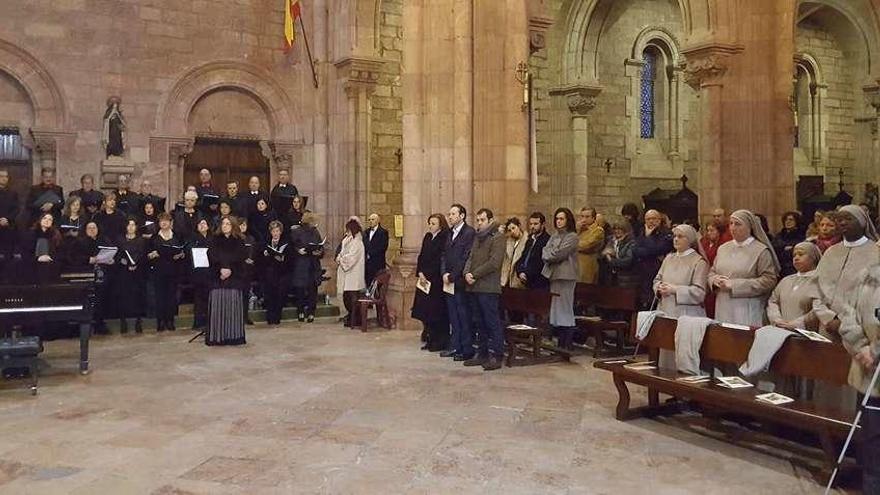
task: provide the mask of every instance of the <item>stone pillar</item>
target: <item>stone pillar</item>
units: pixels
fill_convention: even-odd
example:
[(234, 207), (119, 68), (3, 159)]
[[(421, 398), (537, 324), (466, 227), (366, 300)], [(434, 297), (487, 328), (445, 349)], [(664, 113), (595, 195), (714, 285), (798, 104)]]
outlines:
[(69, 177), (64, 177), (64, 181), (58, 175), (65, 172), (64, 168), (59, 166), (64, 157), (69, 157), (73, 155), (76, 134), (74, 133), (34, 129), (22, 136), (24, 145), (32, 150), (32, 183), (38, 183), (40, 179), (41, 169), (48, 168), (56, 171), (56, 179), (57, 183), (68, 182), (79, 184), (79, 177), (74, 181)]
[(166, 196), (166, 207), (171, 209), (184, 191), (184, 169), (186, 157), (193, 151), (194, 139), (187, 137), (159, 137), (150, 139), (150, 160), (152, 164), (151, 169), (161, 171), (161, 175), (149, 177), (153, 182), (154, 191), (161, 196)]
[(589, 162), (590, 158), (589, 139), (589, 114), (596, 106), (597, 97), (603, 88), (593, 85), (576, 84), (549, 90), (552, 96), (564, 97), (571, 114), (573, 168), (570, 172), (557, 170), (556, 174), (562, 180), (568, 181), (564, 197), (555, 198), (552, 204), (565, 205), (570, 205), (574, 208), (579, 208), (590, 204), (590, 185)]
[(711, 209), (724, 206), (729, 208), (738, 207), (742, 205), (724, 205), (722, 192), (723, 150), (723, 80), (728, 68), (726, 59), (740, 50), (732, 45), (713, 44), (697, 46), (682, 51), (687, 60), (684, 72), (685, 82), (699, 92), (701, 121), (700, 132), (699, 206), (700, 217), (703, 223), (711, 216)]

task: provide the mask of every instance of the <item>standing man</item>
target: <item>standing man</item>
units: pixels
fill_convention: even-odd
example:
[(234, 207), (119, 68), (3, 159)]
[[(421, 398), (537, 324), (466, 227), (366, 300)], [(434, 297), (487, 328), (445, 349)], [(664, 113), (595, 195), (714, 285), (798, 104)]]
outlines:
[(120, 174), (118, 180), (116, 195), (117, 199), (116, 204), (117, 209), (126, 216), (131, 215), (140, 214), (140, 202), (137, 194), (130, 191), (130, 177), (125, 174)]
[(377, 213), (373, 213), (368, 217), (369, 229), (365, 232), (363, 240), (365, 247), (366, 262), (365, 267), (365, 278), (366, 286), (369, 288), (377, 273), (386, 267), (386, 253), (389, 242), (389, 236), (388, 232), (380, 223), (380, 217)]
[(41, 171), (41, 182), (31, 187), (26, 200), (26, 205), (29, 209), (30, 217), (30, 223), (36, 222), (42, 213), (52, 213), (57, 223), (60, 218), (64, 199), (63, 189), (55, 183), (56, 179), (55, 170), (50, 168), (43, 168)]
[(544, 264), (542, 253), (550, 237), (546, 230), (546, 219), (542, 213), (536, 211), (531, 214), (528, 221), (529, 236), (524, 247), (522, 255), (516, 267), (517, 275), (528, 289), (544, 289), (549, 287), (549, 280), (541, 274)]
[(84, 174), (81, 178), (81, 188), (71, 192), (70, 195), (80, 197), (81, 201), (81, 205), (90, 216), (95, 215), (102, 205), (104, 198), (104, 194), (94, 188), (94, 177), (90, 174)]
[(200, 203), (200, 209), (205, 216), (211, 218), (216, 217), (219, 207), (219, 194), (214, 188), (212, 182), (212, 174), (208, 169), (204, 168), (199, 171), (199, 178), (200, 184), (196, 186), (196, 190)]
[(259, 199), (264, 199), (269, 204), (269, 197), (261, 188), (261, 183), (259, 177), (255, 176), (249, 177), (248, 186), (249, 190), (243, 199), (245, 204), (246, 211), (245, 212), (248, 217), (257, 212), (257, 207), (256, 205)]
[(278, 171), (279, 182), (273, 188), (270, 195), (272, 208), (279, 218), (283, 218), (290, 211), (293, 198), (299, 195), (296, 186), (290, 183), (290, 172), (286, 169), (282, 169)]
[(729, 216), (724, 208), (715, 208), (712, 212), (712, 219), (715, 224), (720, 227), (719, 236), (719, 245), (732, 240), (732, 236), (729, 227)]
[(498, 370), (501, 366), (504, 349), (504, 337), (499, 312), (501, 288), (501, 271), (506, 249), (506, 238), (500, 232), (491, 210), (484, 208), (478, 211), (476, 218), (476, 233), (470, 255), (464, 267), (464, 278), (467, 285), (467, 291), (471, 293), (476, 322), (480, 330), (479, 349), (477, 355), (464, 361), (464, 366), (482, 366), (485, 371)]
[(20, 211), (19, 197), (17, 193), (9, 189), (10, 176), (8, 170), (0, 169), (0, 273), (2, 273), (6, 262), (11, 258), (17, 245), (17, 232), (15, 223)]
[(579, 282), (589, 284), (597, 284), (599, 268), (598, 258), (605, 244), (605, 233), (603, 228), (597, 220), (596, 209), (589, 207), (583, 207), (578, 216), (578, 248)]
[(636, 270), (640, 277), (639, 294), (638, 300), (641, 307), (646, 309), (651, 306), (654, 297), (653, 286), (653, 281), (659, 269), (666, 254), (673, 250), (671, 231), (663, 223), (663, 218), (660, 212), (652, 209), (645, 213), (645, 223), (643, 235), (635, 238), (635, 245), (633, 251)]
[(441, 260), (441, 271), (444, 284), (444, 293), (450, 318), (451, 336), (449, 349), (440, 353), (440, 357), (452, 357), (457, 361), (464, 361), (474, 356), (473, 339), (471, 332), (471, 318), (469, 294), (465, 290), (464, 267), (470, 255), (475, 235), (474, 229), (466, 223), (466, 208), (459, 204), (453, 204), (446, 216), (452, 232)]
[(165, 211), (165, 199), (153, 193), (151, 181), (144, 179), (141, 181), (139, 190), (141, 203), (141, 210), (138, 211), (139, 216), (143, 214), (142, 208), (144, 204), (149, 203), (154, 205), (156, 215)]
[(227, 192), (226, 199), (230, 204), (232, 215), (241, 218), (247, 218), (247, 207), (244, 198), (239, 195), (239, 191), (238, 182), (234, 181), (231, 181), (226, 184)]

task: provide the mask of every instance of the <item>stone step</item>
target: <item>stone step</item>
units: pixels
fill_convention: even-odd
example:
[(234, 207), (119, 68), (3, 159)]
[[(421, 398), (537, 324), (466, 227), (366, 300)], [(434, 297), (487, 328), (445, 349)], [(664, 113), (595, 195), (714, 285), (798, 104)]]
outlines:
[[(334, 305), (318, 305), (315, 312), (316, 322), (327, 323), (332, 323), (337, 321), (341, 313), (339, 307)], [(175, 319), (175, 327), (178, 329), (188, 329), (192, 327), (193, 321), (191, 307), (189, 313), (185, 314), (181, 312)], [(284, 307), (281, 318), (282, 322), (297, 322), (297, 307)], [(250, 319), (256, 323), (262, 323), (266, 321), (266, 310), (253, 310), (249, 312)], [(120, 323), (118, 319), (109, 319), (104, 322), (111, 333), (119, 333), (119, 329)], [(143, 318), (142, 322), (144, 330), (155, 330), (157, 321), (153, 318)], [(129, 332), (133, 332), (134, 328), (133, 319), (128, 319)]]

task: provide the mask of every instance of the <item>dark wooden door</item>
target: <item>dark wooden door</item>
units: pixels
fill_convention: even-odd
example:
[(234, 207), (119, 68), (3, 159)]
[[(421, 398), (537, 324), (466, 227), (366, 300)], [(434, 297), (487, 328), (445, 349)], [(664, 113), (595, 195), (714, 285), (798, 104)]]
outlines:
[(206, 168), (211, 171), (213, 185), (220, 194), (225, 194), (227, 182), (237, 181), (242, 192), (247, 190), (247, 184), (250, 177), (255, 176), (259, 177), (264, 188), (269, 186), (269, 161), (263, 156), (259, 142), (255, 141), (210, 139), (197, 137), (193, 150), (186, 159), (184, 171), (184, 186), (199, 185), (199, 170)]
[(27, 209), (24, 204), (32, 182), (32, 170), (30, 150), (24, 147), (20, 136), (17, 130), (3, 128), (0, 132), (0, 168), (8, 172), (10, 179), (9, 189), (18, 193), (22, 208), (22, 214), (19, 218), (20, 222), (27, 217)]

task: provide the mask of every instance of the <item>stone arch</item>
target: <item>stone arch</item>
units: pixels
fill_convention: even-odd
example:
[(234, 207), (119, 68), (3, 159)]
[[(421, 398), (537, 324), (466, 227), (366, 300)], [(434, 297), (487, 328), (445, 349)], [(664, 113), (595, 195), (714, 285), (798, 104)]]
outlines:
[(68, 116), (64, 95), (51, 74), (35, 57), (25, 50), (7, 41), (0, 39), (0, 70), (10, 75), (24, 90), (30, 99), (33, 106), (34, 116), (34, 128), (42, 130), (62, 130), (67, 126)]
[(631, 58), (635, 60), (641, 60), (645, 49), (648, 45), (653, 45), (663, 52), (670, 65), (676, 66), (680, 61), (679, 41), (676, 36), (667, 29), (659, 26), (649, 26), (640, 32), (637, 36), (634, 43)]
[[(573, 83), (579, 81), (598, 81), (598, 53), (599, 41), (606, 27), (613, 0), (569, 0), (563, 8), (565, 19), (563, 24), (564, 34), (562, 66), (563, 83)], [(710, 32), (718, 22), (711, 6), (712, 0), (677, 0), (681, 13), (686, 39), (699, 33)]]
[(257, 101), (263, 109), (269, 122), (270, 134), (267, 140), (279, 142), (294, 142), (302, 133), (291, 116), (299, 113), (281, 85), (267, 72), (259, 67), (247, 62), (229, 60), (212, 62), (195, 68), (187, 72), (178, 80), (157, 112), (156, 128), (160, 135), (187, 138), (193, 138), (187, 124), (190, 113), (197, 102), (207, 94), (227, 88), (247, 93)]
[(880, 21), (877, 10), (864, 0), (799, 0), (795, 18), (795, 25), (799, 24), (803, 18), (801, 12), (811, 9), (825, 7), (832, 9), (845, 18), (855, 29), (854, 36), (865, 57), (865, 65), (866, 71), (863, 76), (875, 79), (879, 76), (877, 64), (878, 56), (880, 56)]

